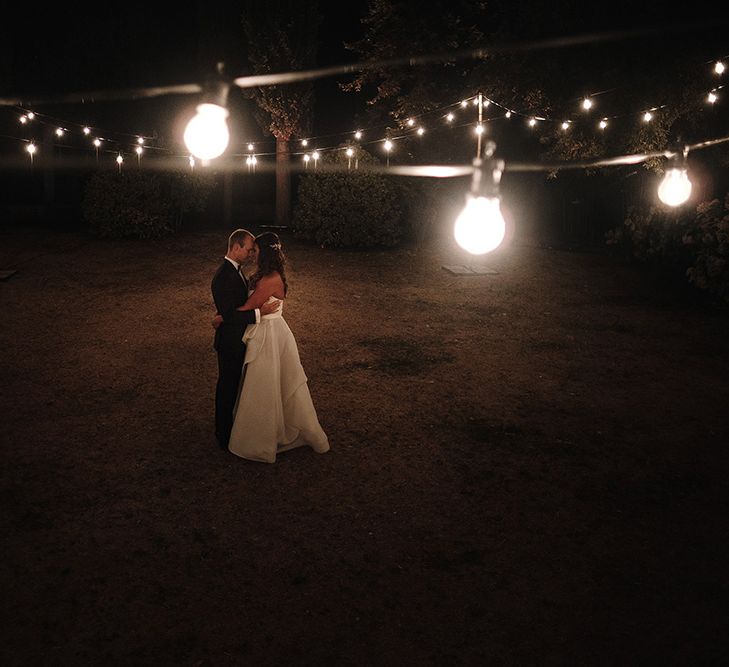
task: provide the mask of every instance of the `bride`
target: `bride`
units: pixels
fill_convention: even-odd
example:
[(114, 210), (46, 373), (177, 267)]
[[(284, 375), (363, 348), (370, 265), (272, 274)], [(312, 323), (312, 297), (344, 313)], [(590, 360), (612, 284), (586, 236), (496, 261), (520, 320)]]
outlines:
[[(329, 450), (328, 440), (319, 423), (312, 401), (294, 337), (282, 315), (283, 303), (278, 310), (262, 317), (260, 323), (248, 325), (242, 339), (246, 346), (246, 353), (229, 446), (231, 452), (245, 459), (274, 463), (277, 453), (308, 444), (315, 452), (323, 453)], [(249, 298), (238, 310), (258, 309), (266, 302), (276, 299), (284, 300), (287, 292), (284, 256), (279, 238), (275, 233), (267, 232), (256, 237), (253, 256), (257, 263), (257, 269), (250, 281)]]

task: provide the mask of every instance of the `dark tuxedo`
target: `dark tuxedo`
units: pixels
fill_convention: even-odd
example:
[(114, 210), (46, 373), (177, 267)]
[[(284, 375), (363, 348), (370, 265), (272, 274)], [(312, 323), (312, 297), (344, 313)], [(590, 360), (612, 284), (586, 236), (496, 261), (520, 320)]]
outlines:
[(216, 388), (215, 432), (220, 446), (227, 449), (233, 422), (233, 412), (237, 396), (246, 349), (241, 340), (246, 326), (256, 322), (255, 310), (241, 311), (235, 310), (245, 303), (248, 297), (248, 284), (244, 277), (238, 273), (232, 263), (225, 259), (213, 277), (211, 286), (212, 294), (218, 312), (225, 321), (216, 329), (214, 343), (218, 358), (218, 378)]

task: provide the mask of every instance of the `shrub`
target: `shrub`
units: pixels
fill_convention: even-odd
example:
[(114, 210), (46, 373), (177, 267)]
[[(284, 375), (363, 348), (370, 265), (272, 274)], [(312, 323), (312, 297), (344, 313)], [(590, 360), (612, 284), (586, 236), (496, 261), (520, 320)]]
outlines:
[[(336, 247), (360, 247), (393, 246), (399, 243), (403, 235), (402, 213), (398, 201), (399, 192), (397, 186), (384, 176), (354, 169), (355, 158), (362, 164), (376, 163), (375, 159), (362, 149), (357, 149), (357, 155), (353, 158), (351, 171), (336, 173), (312, 173), (303, 177), (299, 185), (297, 202), (294, 211), (292, 226), (294, 232), (323, 246)], [(342, 150), (333, 156), (324, 156), (322, 163), (344, 165), (348, 159)]]
[(683, 243), (683, 235), (688, 223), (687, 218), (681, 219), (679, 210), (669, 210), (655, 206), (641, 207), (630, 207), (622, 226), (607, 232), (606, 239), (608, 245), (625, 250), (636, 259), (662, 266), (668, 270), (679, 269), (684, 272), (690, 262), (690, 257)]
[(715, 296), (725, 304), (729, 304), (729, 194), (727, 194), (723, 203), (716, 199), (700, 204), (697, 208), (697, 214), (684, 236), (684, 244), (693, 250), (694, 262), (686, 272), (691, 283)]
[(703, 290), (725, 304), (729, 304), (729, 193), (722, 202), (716, 199), (699, 204), (694, 211), (686, 212), (668, 211), (654, 207), (646, 209), (632, 208), (621, 227), (608, 232), (606, 239), (609, 246), (625, 250), (637, 259), (669, 271), (680, 272), (696, 287)]
[(91, 232), (103, 238), (159, 238), (176, 233), (181, 229), (183, 216), (189, 210), (202, 210), (213, 185), (211, 177), (182, 172), (154, 173), (129, 170), (121, 173), (114, 171), (103, 171), (95, 173), (87, 180), (82, 205), (83, 216)]

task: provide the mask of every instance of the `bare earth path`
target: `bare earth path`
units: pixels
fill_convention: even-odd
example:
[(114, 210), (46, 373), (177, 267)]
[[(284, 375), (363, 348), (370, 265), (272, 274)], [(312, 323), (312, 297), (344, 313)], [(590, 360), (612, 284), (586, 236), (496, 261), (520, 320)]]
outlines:
[(225, 232), (190, 234), (163, 243), (100, 242), (81, 235), (7, 232), (0, 236), (0, 266), (19, 270), (0, 286), (1, 451), (2, 621), (1, 665), (172, 664), (422, 665), (541, 664), (718, 664), (729, 652), (728, 495), (729, 464), (729, 317), (676, 300), (637, 270), (605, 256), (518, 245), (487, 260), (499, 274), (459, 278), (441, 269), (456, 258), (453, 248), (360, 252), (325, 251), (287, 238), (291, 290), (284, 314), (297, 339), (317, 411), (333, 449), (323, 457), (303, 449), (281, 455), (275, 466), (245, 462), (215, 449), (212, 424), (215, 357), (212, 348), (210, 278), (224, 250)]

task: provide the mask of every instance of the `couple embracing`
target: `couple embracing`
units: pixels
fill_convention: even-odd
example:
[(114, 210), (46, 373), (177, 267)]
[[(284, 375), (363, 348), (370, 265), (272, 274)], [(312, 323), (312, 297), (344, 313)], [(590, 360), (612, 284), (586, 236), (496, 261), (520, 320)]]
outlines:
[[(318, 421), (293, 335), (282, 315), (283, 304), (288, 290), (285, 272), (285, 258), (279, 237), (274, 233), (268, 232), (255, 237), (247, 230), (239, 229), (230, 234), (227, 254), (214, 276), (211, 287), (217, 313), (213, 320), (218, 366), (218, 377), (216, 389), (215, 428), (219, 446), (242, 458), (271, 463), (275, 462), (277, 453), (307, 444), (318, 453), (329, 451), (328, 440)], [(255, 265), (255, 270), (249, 282), (243, 270)]]

